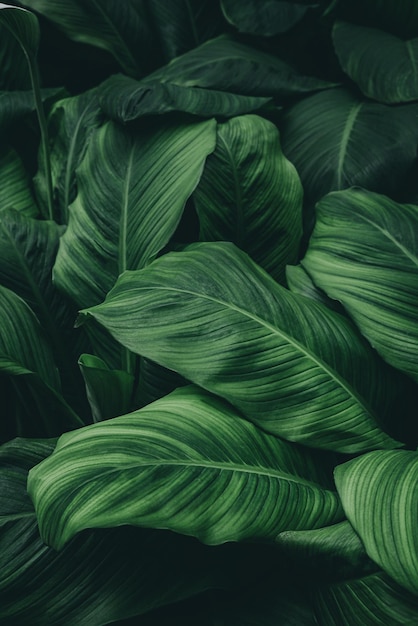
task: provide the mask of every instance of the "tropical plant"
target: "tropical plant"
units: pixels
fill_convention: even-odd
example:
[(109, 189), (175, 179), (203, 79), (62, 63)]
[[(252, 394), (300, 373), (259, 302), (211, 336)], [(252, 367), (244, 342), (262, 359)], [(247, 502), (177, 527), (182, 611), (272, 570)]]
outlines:
[(0, 435), (0, 618), (5, 626), (199, 625), (206, 626), (341, 626), (415, 625), (418, 621), (418, 432), (416, 409), (418, 374), (418, 12), (415, 0), (300, 0), (293, 2), (278, 0), (129, 0), (28, 0), (0, 5), (0, 177), (0, 386), (3, 407)]

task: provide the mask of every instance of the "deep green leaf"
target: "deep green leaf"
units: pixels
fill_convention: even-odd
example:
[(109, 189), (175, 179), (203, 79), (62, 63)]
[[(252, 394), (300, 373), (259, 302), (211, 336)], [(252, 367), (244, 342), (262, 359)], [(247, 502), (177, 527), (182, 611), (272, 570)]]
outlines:
[(221, 0), (221, 6), (226, 19), (241, 32), (265, 36), (271, 36), (287, 32), (303, 18), (310, 6), (294, 2), (275, 0), (248, 0), (245, 2), (238, 0)]
[[(11, 125), (21, 118), (35, 111), (35, 101), (32, 91), (0, 91), (0, 135), (9, 130)], [(63, 90), (60, 88), (48, 88), (41, 91), (43, 102), (48, 101), (63, 95)]]
[[(54, 195), (55, 215), (57, 220), (64, 223), (68, 222), (68, 207), (74, 200), (76, 196), (76, 171), (84, 156), (92, 131), (100, 126), (101, 118), (100, 110), (96, 90), (91, 90), (70, 98), (66, 98), (55, 103), (48, 119), (48, 124), (51, 147), (52, 180)], [(39, 160), (39, 170), (35, 179), (35, 185), (38, 196), (45, 206), (47, 202), (47, 184), (44, 165), (41, 158)]]
[(330, 298), (320, 289), (315, 285), (303, 266), (299, 264), (295, 266), (289, 264), (286, 268), (286, 280), (288, 288), (294, 293), (306, 297), (323, 304), (330, 308), (341, 312), (338, 303)]
[(0, 3), (0, 24), (8, 30), (16, 39), (23, 50), (25, 55), (33, 58), (37, 56), (40, 38), (40, 31), (37, 17), (32, 13), (23, 8)]
[(243, 412), (249, 420), (282, 437), (316, 447), (351, 452), (383, 447), (393, 447), (398, 445), (381, 431), (373, 417), (374, 413), (381, 418), (391, 410), (391, 385), (383, 382), (387, 375), (382, 365), (347, 320), (323, 306), (292, 294), (281, 286), (234, 245), (220, 242), (195, 244), (183, 252), (167, 254), (141, 271), (123, 273), (103, 304), (81, 312), (80, 322), (91, 316), (111, 332), (117, 341), (131, 350), (178, 372), (188, 379), (225, 398)]
[(399, 204), (382, 195), (358, 189), (352, 189), (327, 195), (317, 206), (317, 223), (306, 255), (302, 262), (314, 282), (332, 298), (341, 302), (362, 332), (385, 360), (395, 367), (409, 374), (414, 380), (418, 381), (418, 208), (414, 205)]
[(235, 118), (224, 124), (218, 125), (216, 150), (208, 159), (200, 182), (194, 194), (195, 204), (200, 223), (200, 240), (205, 241), (227, 240), (233, 242), (247, 253), (279, 282), (284, 282), (285, 266), (297, 259), (302, 231), (302, 200), (303, 190), (295, 167), (282, 155), (277, 128), (272, 123), (258, 116), (250, 115)]
[(329, 88), (332, 84), (313, 77), (301, 75), (286, 63), (275, 56), (265, 53), (225, 36), (222, 36), (211, 40), (189, 52), (175, 59), (171, 63), (148, 76), (143, 83), (156, 80), (183, 86), (203, 87), (245, 95), (284, 98)]
[(118, 529), (82, 533), (58, 553), (44, 545), (39, 535), (34, 509), (26, 491), (27, 472), (34, 465), (50, 454), (55, 443), (50, 441), (17, 439), (0, 448), (0, 620), (8, 626), (46, 626), (97, 626), (146, 612), (156, 607), (188, 597), (212, 587), (225, 588), (243, 581), (248, 583), (261, 567), (271, 566), (269, 555), (262, 547), (243, 546), (239, 552), (235, 546), (209, 548), (192, 539), (169, 533), (125, 527)]
[(223, 116), (228, 117), (238, 115), (259, 109), (269, 102), (269, 98), (247, 96), (197, 87), (189, 87), (156, 81), (152, 82), (142, 83), (123, 75), (117, 75), (109, 78), (100, 88), (100, 102), (104, 111), (111, 119), (121, 122), (129, 122), (143, 116), (161, 114), (174, 111), (184, 112), (203, 117)]
[(417, 140), (416, 123), (418, 109), (416, 105), (406, 105), (396, 108), (363, 100), (344, 89), (333, 89), (305, 98), (286, 111), (281, 128), (283, 153), (295, 164), (303, 184), (307, 203), (314, 203), (328, 192), (358, 185), (384, 193), (394, 193), (415, 161)]
[(416, 0), (366, 0), (338, 0), (338, 11), (342, 18), (357, 23), (369, 26), (380, 28), (395, 35), (403, 38), (414, 37), (418, 36), (418, 5)]
[(4, 211), (4, 209), (13, 208), (25, 215), (29, 217), (36, 217), (38, 214), (38, 209), (31, 191), (29, 176), (20, 157), (13, 148), (3, 145), (0, 154), (0, 212)]
[(343, 22), (337, 22), (333, 29), (333, 38), (334, 46), (342, 68), (348, 75), (360, 88), (365, 96), (387, 104), (408, 102), (418, 100), (418, 38), (406, 41), (374, 28), (365, 27)]
[(163, 397), (177, 388), (183, 386), (188, 383), (182, 377), (175, 372), (167, 369), (145, 358), (140, 358), (139, 376), (138, 387), (136, 394), (138, 406), (144, 406), (158, 399)]
[(206, 157), (214, 149), (216, 133), (215, 122), (211, 121), (185, 125), (161, 124), (159, 128), (142, 131), (126, 130), (110, 121), (92, 135), (86, 155), (77, 172), (78, 195), (70, 210), (69, 226), (61, 241), (54, 272), (56, 283), (80, 306), (89, 306), (102, 301), (120, 273), (128, 269), (142, 268), (165, 246), (177, 227), (187, 199), (197, 185)]
[(41, 535), (46, 543), (58, 549), (79, 531), (86, 528), (118, 526), (124, 524), (167, 529), (196, 537), (209, 545), (248, 539), (273, 539), (281, 530), (314, 528), (341, 520), (341, 509), (335, 494), (315, 482), (322, 474), (322, 468), (317, 468), (312, 453), (264, 433), (240, 417), (229, 405), (209, 394), (192, 387), (180, 389), (136, 412), (69, 433), (61, 438), (53, 455), (29, 472), (28, 490), (35, 504)]
[(338, 491), (341, 497), (346, 515), (363, 542), (369, 556), (377, 563), (397, 582), (412, 593), (418, 594), (418, 538), (416, 530), (417, 514), (418, 456), (415, 451), (377, 451), (369, 453), (336, 467), (335, 472), (335, 479)]
[(84, 43), (101, 48), (112, 54), (127, 74), (137, 76), (148, 70), (149, 58), (149, 51), (152, 47), (152, 34), (147, 18), (146, 3), (142, 0), (134, 0), (127, 2), (115, 2), (111, 0), (48, 0), (23, 0), (23, 5), (41, 14), (58, 26), (66, 35), (75, 41)]
[(30, 89), (31, 85), (27, 62), (23, 52), (19, 43), (6, 26), (0, 24), (0, 65), (2, 69), (0, 76), (0, 90), (25, 90)]

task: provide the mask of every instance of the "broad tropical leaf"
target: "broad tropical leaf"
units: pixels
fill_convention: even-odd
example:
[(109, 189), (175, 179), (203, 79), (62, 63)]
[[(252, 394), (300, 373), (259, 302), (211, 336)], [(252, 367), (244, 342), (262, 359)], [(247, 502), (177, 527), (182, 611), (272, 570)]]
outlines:
[[(248, 0), (245, 2), (238, 0), (221, 0), (221, 5), (225, 18), (241, 32), (265, 36), (271, 36), (287, 32), (301, 20), (309, 9), (309, 5), (286, 1), (274, 0)], [(311, 6), (315, 6), (312, 2)]]
[(413, 593), (418, 594), (418, 537), (416, 531), (418, 484), (418, 453), (414, 451), (377, 451), (363, 455), (335, 468), (335, 480), (347, 517), (362, 540), (369, 556), (398, 583)]
[(416, 626), (418, 615), (418, 600), (416, 596), (404, 589), (388, 576), (381, 572), (376, 573), (356, 578), (352, 580), (314, 587), (312, 595), (317, 622), (323, 626), (340, 626), (346, 624), (352, 626), (381, 626), (385, 624), (396, 626)]
[(37, 17), (31, 12), (19, 7), (0, 3), (0, 25), (6, 28), (17, 41), (27, 56), (33, 58), (37, 56), (40, 38), (40, 31)]
[(168, 533), (126, 527), (115, 529), (82, 533), (59, 552), (47, 547), (40, 538), (34, 509), (26, 491), (27, 474), (29, 469), (52, 452), (55, 441), (16, 439), (0, 448), (0, 620), (8, 626), (46, 626), (100, 626), (149, 611), (153, 608), (189, 597), (211, 587), (226, 588), (243, 580), (247, 583), (254, 572), (265, 566), (271, 567), (271, 559), (265, 549), (243, 546), (239, 552), (235, 546), (209, 548), (192, 539)]
[(21, 47), (16, 39), (7, 27), (0, 24), (0, 64), (2, 69), (0, 77), (0, 90), (26, 90), (31, 88), (30, 79), (27, 62)]
[(288, 109), (284, 115), (281, 127), (283, 153), (295, 164), (303, 184), (307, 203), (313, 203), (329, 192), (357, 185), (384, 193), (394, 193), (415, 161), (417, 140), (416, 119), (418, 109), (416, 105), (406, 105), (396, 108), (360, 99), (345, 89), (334, 89), (319, 93), (304, 99)]
[(348, 75), (360, 88), (364, 95), (370, 98), (386, 104), (401, 103), (418, 100), (418, 38), (406, 41), (374, 28), (365, 27), (343, 22), (337, 22), (333, 29), (333, 38), (334, 46), (342, 68)]
[(156, 71), (144, 79), (143, 83), (156, 80), (184, 86), (203, 87), (245, 95), (268, 97), (272, 96), (284, 98), (328, 88), (333, 84), (311, 77), (301, 75), (278, 57), (262, 52), (225, 36), (222, 36), (211, 40), (175, 59), (166, 66)]
[[(0, 91), (0, 136), (10, 130), (10, 126), (23, 117), (35, 111), (35, 101), (32, 91)], [(64, 91), (60, 88), (43, 89), (41, 93), (43, 101), (48, 101), (63, 95)]]
[(298, 265), (288, 265), (286, 268), (286, 280), (288, 288), (294, 293), (306, 297), (323, 304), (330, 308), (342, 312), (338, 302), (330, 298), (320, 289), (315, 285), (303, 266), (300, 264)]
[(62, 238), (54, 273), (56, 284), (82, 308), (100, 302), (116, 281), (118, 275), (126, 270), (144, 267), (167, 243), (178, 225), (186, 201), (197, 185), (207, 155), (214, 150), (216, 134), (215, 121), (211, 120), (203, 123), (178, 125), (162, 124), (156, 129), (141, 131), (127, 130), (109, 121), (92, 135), (85, 157), (77, 172), (78, 195), (70, 210), (69, 226)]
[[(52, 181), (54, 194), (54, 206), (56, 219), (63, 223), (68, 223), (68, 207), (74, 200), (76, 196), (76, 177), (75, 172), (83, 159), (92, 131), (100, 126), (102, 116), (96, 90), (90, 90), (77, 96), (60, 100), (55, 104), (48, 118), (48, 123), (51, 148)], [(39, 170), (35, 179), (35, 185), (38, 196), (45, 206), (47, 202), (47, 184), (44, 165), (42, 159), (39, 159)]]
[(314, 282), (332, 298), (341, 302), (362, 332), (385, 360), (395, 367), (409, 374), (414, 380), (418, 381), (418, 208), (414, 205), (399, 204), (382, 195), (358, 189), (352, 189), (328, 195), (317, 205), (317, 222), (308, 250), (302, 263)]
[(184, 112), (203, 117), (211, 117), (215, 116), (230, 117), (259, 109), (269, 102), (270, 98), (237, 95), (232, 93), (194, 87), (189, 87), (156, 81), (144, 83), (122, 75), (117, 75), (109, 78), (100, 88), (100, 102), (104, 111), (111, 119), (121, 122), (130, 122), (143, 116), (161, 114), (174, 111)]
[(147, 19), (146, 4), (143, 0), (134, 0), (127, 2), (116, 2), (110, 0), (47, 0), (23, 0), (23, 5), (39, 13), (54, 23), (69, 37), (75, 41), (92, 45), (106, 50), (113, 55), (123, 69), (127, 74), (137, 76), (145, 71), (149, 71), (149, 51), (152, 47), (152, 33)]
[(142, 271), (124, 273), (103, 303), (81, 312), (80, 322), (91, 316), (109, 330), (115, 339), (131, 350), (176, 371), (193, 382), (225, 398), (244, 413), (247, 418), (271, 433), (312, 446), (346, 452), (353, 452), (382, 447), (393, 447), (398, 445), (380, 429), (373, 417), (374, 411), (381, 417), (391, 411), (390, 386), (382, 383), (386, 375), (381, 363), (347, 320), (323, 306), (292, 294), (278, 284), (245, 254), (230, 243), (197, 243), (184, 251), (164, 255)]
[(264, 433), (238, 415), (229, 405), (209, 394), (191, 386), (178, 390), (138, 411), (84, 428), (61, 437), (52, 456), (31, 470), (28, 481), (28, 490), (35, 504), (41, 535), (47, 544), (59, 549), (78, 532), (86, 528), (119, 526), (125, 524), (166, 529), (193, 536), (208, 544), (218, 544), (230, 541), (272, 539), (282, 530), (314, 528), (341, 520), (341, 509), (335, 494), (314, 481), (323, 475), (317, 467), (312, 453)]
[(27, 216), (34, 217), (38, 216), (38, 209), (31, 191), (29, 176), (18, 153), (13, 148), (3, 145), (0, 151), (0, 213), (6, 209), (13, 208)]
[(278, 131), (272, 123), (254, 115), (235, 118), (224, 124), (218, 125), (216, 150), (208, 159), (200, 182), (194, 194), (195, 204), (200, 224), (200, 240), (205, 241), (227, 240), (233, 242), (247, 253), (279, 282), (284, 282), (286, 264), (296, 261), (302, 233), (302, 201), (303, 191), (296, 169), (284, 156), (281, 150)]

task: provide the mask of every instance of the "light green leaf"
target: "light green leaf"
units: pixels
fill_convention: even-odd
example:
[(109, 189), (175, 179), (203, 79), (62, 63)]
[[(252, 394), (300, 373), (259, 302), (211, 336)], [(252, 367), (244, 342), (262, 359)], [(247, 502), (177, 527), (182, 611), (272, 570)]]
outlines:
[(111, 0), (48, 0), (25, 0), (21, 3), (39, 13), (52, 22), (69, 37), (75, 41), (96, 46), (105, 50), (112, 54), (127, 74), (137, 76), (147, 70), (149, 61), (149, 50), (152, 46), (152, 33), (147, 19), (146, 4), (143, 0), (135, 0), (128, 2), (115, 2)]
[(80, 322), (91, 316), (106, 328), (125, 347), (179, 373), (189, 380), (225, 398), (245, 414), (247, 418), (273, 434), (311, 446), (345, 452), (355, 452), (382, 447), (396, 447), (396, 443), (379, 428), (373, 414), (381, 418), (391, 412), (391, 388), (384, 367), (346, 319), (318, 304), (292, 294), (278, 284), (246, 255), (232, 244), (219, 242), (195, 244), (184, 251), (164, 255), (142, 271), (123, 273), (103, 304), (81, 312)]
[(93, 421), (97, 422), (130, 412), (133, 398), (134, 388), (134, 377), (123, 370), (111, 370), (103, 360), (93, 355), (86, 354), (82, 354), (78, 362), (85, 382), (87, 395), (90, 405), (93, 417)]
[(273, 96), (282, 98), (311, 92), (332, 87), (331, 83), (312, 77), (301, 75), (278, 57), (260, 51), (225, 36), (222, 36), (211, 40), (175, 59), (166, 66), (154, 72), (143, 80), (143, 83), (156, 80), (177, 85), (209, 88), (222, 91), (227, 91), (238, 94), (264, 97)]
[(206, 122), (180, 125), (160, 124), (158, 129), (128, 130), (110, 122), (92, 134), (86, 155), (77, 172), (78, 195), (70, 210), (69, 226), (62, 238), (54, 271), (56, 283), (82, 308), (102, 301), (122, 271), (144, 267), (166, 245), (178, 225), (186, 201), (197, 185), (206, 157), (215, 147), (215, 121)]
[[(48, 118), (48, 125), (51, 148), (51, 154), (52, 182), (54, 194), (54, 214), (57, 221), (64, 223), (68, 223), (68, 207), (74, 200), (76, 196), (76, 177), (75, 172), (84, 157), (90, 137), (94, 129), (99, 128), (101, 121), (101, 113), (96, 90), (90, 90), (76, 96), (58, 101), (54, 106)], [(35, 187), (39, 199), (46, 207), (47, 203), (47, 181), (43, 161), (39, 158), (39, 170), (35, 178)]]
[(47, 547), (40, 538), (34, 509), (26, 491), (27, 474), (29, 469), (51, 453), (54, 446), (53, 441), (16, 439), (0, 448), (0, 620), (8, 626), (46, 626), (98, 626), (147, 612), (159, 606), (187, 598), (212, 587), (226, 588), (252, 579), (252, 573), (272, 564), (267, 552), (262, 546), (241, 546), (239, 553), (236, 546), (208, 547), (191, 538), (164, 532), (125, 527), (119, 529), (88, 531), (81, 534), (59, 552)]
[(369, 556), (377, 563), (397, 582), (412, 593), (418, 594), (418, 537), (416, 531), (418, 483), (418, 454), (414, 451), (377, 451), (366, 454), (335, 468), (335, 480), (347, 517), (362, 540)]
[(205, 117), (221, 116), (228, 117), (245, 113), (259, 109), (269, 102), (271, 98), (265, 98), (239, 95), (231, 93), (196, 87), (187, 87), (168, 83), (154, 82), (143, 83), (122, 75), (117, 75), (111, 77), (100, 86), (100, 102), (104, 111), (111, 119), (121, 122), (129, 122), (147, 115), (159, 115), (174, 111), (179, 111)]
[(16, 39), (24, 52), (25, 56), (33, 58), (37, 56), (40, 38), (40, 31), (37, 17), (32, 13), (23, 8), (0, 3), (0, 25), (4, 26)]
[(309, 9), (309, 5), (286, 1), (272, 0), (248, 0), (244, 3), (237, 0), (221, 0), (221, 5), (225, 18), (241, 32), (257, 35), (267, 36), (271, 36), (287, 32), (301, 20)]
[(347, 581), (314, 587), (312, 595), (317, 623), (323, 626), (340, 626), (346, 624), (352, 626), (381, 626), (385, 625), (396, 626), (415, 626), (418, 618), (418, 600), (416, 596), (404, 589), (383, 572), (373, 574)]
[(396, 191), (415, 161), (416, 155), (417, 134), (415, 130), (418, 110), (417, 105), (406, 105), (399, 107), (392, 107), (363, 100), (344, 89), (332, 89), (306, 98), (291, 107), (285, 112), (281, 126), (282, 147), (284, 153), (295, 165), (304, 186), (306, 202), (313, 204), (328, 192), (357, 185), (388, 194)]
[(317, 222), (308, 250), (302, 263), (314, 282), (332, 298), (341, 302), (362, 332), (385, 360), (393, 366), (409, 374), (414, 380), (418, 381), (418, 208), (414, 205), (399, 204), (384, 196), (359, 189), (352, 189), (328, 195), (317, 205)]
[(360, 88), (364, 95), (380, 102), (388, 104), (408, 102), (418, 100), (418, 39), (405, 41), (375, 28), (371, 28), (343, 22), (337, 22), (333, 29), (333, 42), (341, 67)]
[(265, 434), (247, 421), (241, 419), (230, 406), (211, 395), (192, 387), (180, 389), (136, 412), (99, 423), (61, 437), (52, 456), (31, 470), (28, 480), (28, 491), (35, 505), (41, 535), (46, 543), (58, 549), (82, 529), (127, 524), (171, 530), (196, 537), (204, 543), (213, 544), (250, 539), (273, 539), (281, 530), (314, 528), (341, 520), (341, 509), (335, 494), (314, 482), (322, 473), (322, 467), (318, 471), (312, 453)]
[(200, 182), (194, 194), (195, 204), (200, 224), (200, 240), (205, 241), (227, 240), (233, 242), (247, 253), (279, 282), (284, 282), (285, 265), (296, 261), (302, 233), (302, 201), (303, 191), (296, 169), (284, 156), (281, 150), (278, 131), (272, 123), (254, 114), (235, 118), (224, 124), (218, 125), (216, 150), (208, 159)]
[(18, 154), (13, 148), (4, 145), (0, 151), (0, 212), (12, 207), (23, 214), (29, 217), (36, 217), (38, 214), (38, 209), (30, 188), (30, 180), (22, 161)]

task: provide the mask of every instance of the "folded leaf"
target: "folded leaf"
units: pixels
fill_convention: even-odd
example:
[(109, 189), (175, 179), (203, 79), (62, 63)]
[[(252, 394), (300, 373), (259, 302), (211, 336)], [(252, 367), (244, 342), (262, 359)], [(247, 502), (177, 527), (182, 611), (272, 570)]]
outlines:
[(248, 539), (273, 539), (281, 530), (319, 527), (341, 519), (341, 510), (335, 494), (314, 482), (319, 475), (312, 454), (266, 434), (238, 416), (232, 408), (213, 396), (192, 387), (180, 389), (136, 412), (85, 428), (61, 438), (53, 455), (30, 471), (28, 482), (28, 490), (35, 504), (41, 534), (45, 542), (59, 550), (71, 537), (84, 528), (117, 526), (124, 524), (167, 529), (196, 537), (209, 545)]
[(312, 446), (346, 452), (355, 452), (382, 447), (396, 447), (396, 443), (379, 428), (373, 414), (382, 417), (391, 411), (391, 384), (383, 382), (388, 374), (373, 352), (347, 320), (317, 303), (298, 297), (279, 285), (244, 253), (230, 243), (197, 243), (183, 252), (166, 254), (142, 271), (123, 273), (103, 304), (81, 311), (80, 322), (91, 316), (105, 327), (117, 341), (131, 350), (179, 373), (189, 380), (225, 398), (244, 413), (247, 418), (271, 433)]
[(104, 111), (111, 119), (122, 122), (129, 122), (146, 115), (159, 115), (174, 111), (179, 111), (205, 117), (221, 116), (228, 117), (238, 115), (259, 109), (271, 100), (268, 98), (247, 96), (197, 87), (183, 86), (155, 81), (145, 83), (136, 81), (126, 76), (117, 75), (111, 77), (100, 86), (100, 102)]
[(0, 212), (6, 209), (13, 208), (27, 216), (34, 217), (38, 216), (38, 209), (30, 188), (30, 179), (21, 159), (15, 150), (11, 147), (3, 146), (0, 153), (0, 169), (1, 173), (0, 184)]
[(384, 196), (358, 189), (353, 189), (328, 195), (317, 205), (317, 223), (306, 254), (302, 264), (317, 285), (332, 298), (340, 301), (366, 337), (387, 362), (418, 380), (418, 207), (414, 205), (399, 204)]
[(400, 103), (418, 100), (418, 39), (405, 41), (380, 30), (343, 22), (337, 22), (333, 29), (333, 38), (334, 46), (342, 68), (348, 75), (360, 88), (365, 96), (387, 104)]
[(235, 118), (224, 124), (218, 125), (216, 150), (208, 159), (200, 182), (194, 194), (195, 205), (200, 221), (200, 240), (205, 241), (230, 240), (246, 252), (278, 281), (283, 283), (286, 264), (296, 261), (302, 233), (302, 202), (303, 190), (295, 167), (282, 155), (277, 128), (270, 122), (254, 115)]
[(417, 106), (413, 104), (394, 108), (360, 99), (345, 89), (331, 89), (306, 98), (289, 108), (284, 115), (281, 127), (282, 147), (285, 155), (294, 163), (303, 183), (306, 203), (314, 203), (328, 192), (358, 185), (377, 191), (390, 194), (396, 191), (415, 161), (417, 140), (416, 127)]
[(54, 271), (55, 281), (79, 306), (89, 306), (101, 302), (122, 271), (144, 267), (166, 245), (178, 225), (186, 201), (198, 183), (205, 159), (215, 146), (215, 121), (184, 125), (162, 124), (158, 128), (142, 131), (126, 130), (110, 121), (92, 135), (86, 155), (77, 172), (78, 195), (70, 210), (69, 226), (62, 238)]
[(418, 473), (418, 452), (402, 450), (403, 451), (377, 451), (369, 453), (336, 467), (335, 472), (336, 483), (347, 517), (362, 540), (369, 556), (377, 563), (397, 582), (412, 593), (418, 594), (418, 539), (416, 531), (416, 512)]
[(309, 9), (309, 5), (300, 4), (286, 1), (270, 0), (264, 0), (260, 1), (252, 0), (248, 0), (244, 3), (237, 0), (221, 0), (221, 6), (226, 19), (241, 32), (265, 36), (271, 36), (287, 32), (289, 30), (301, 20)]

